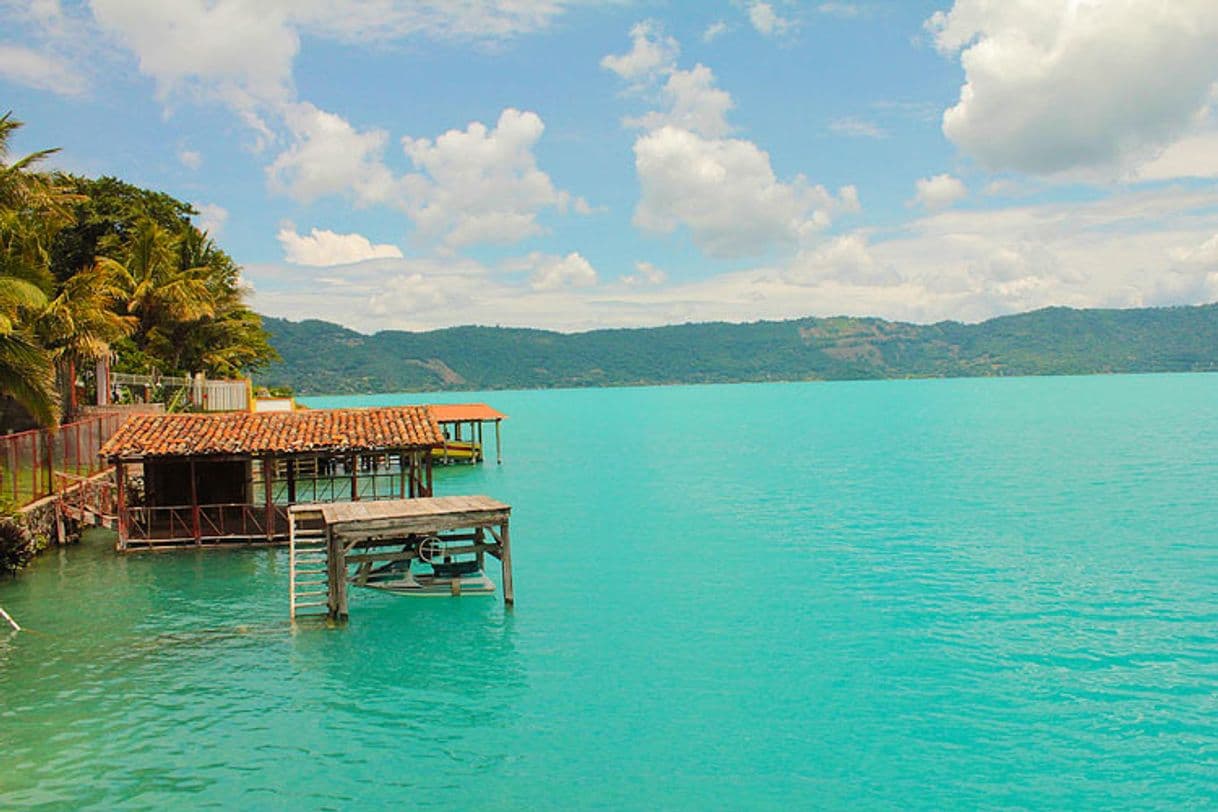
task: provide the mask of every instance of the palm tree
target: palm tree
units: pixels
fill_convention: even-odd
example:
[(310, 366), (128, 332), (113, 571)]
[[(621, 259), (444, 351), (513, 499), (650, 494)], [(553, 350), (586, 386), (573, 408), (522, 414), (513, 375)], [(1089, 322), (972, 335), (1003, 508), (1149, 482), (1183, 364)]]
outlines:
[(207, 233), (190, 227), (182, 235), (179, 241), (179, 261), (182, 267), (206, 267), (208, 271), (207, 282), (213, 305), (213, 314), (193, 322), (180, 324), (175, 334), (175, 345), (181, 349), (184, 362), (193, 371), (203, 371), (210, 375), (236, 377), (279, 357), (270, 346), (259, 316), (244, 304), (245, 289), (242, 284), (239, 266), (213, 242)]
[(61, 397), (66, 403), (68, 414), (74, 414), (76, 410), (75, 386), (77, 365), (110, 357), (112, 343), (133, 333), (136, 325), (135, 317), (121, 315), (117, 312), (124, 299), (123, 289), (113, 271), (98, 263), (71, 276), (62, 286), (58, 294), (48, 305), (39, 319), (39, 332), (54, 359)]
[(59, 150), (52, 149), (39, 151), (8, 163), (10, 137), (23, 125), (7, 113), (0, 117), (0, 275), (13, 276), (35, 284), (45, 293), (51, 290), (53, 279), (50, 272), (50, 243), (56, 233), (74, 220), (70, 204), (84, 199), (68, 190), (57, 177), (36, 172), (34, 166)]
[(127, 313), (137, 319), (136, 340), (142, 350), (167, 361), (173, 370), (182, 351), (175, 345), (173, 333), (176, 325), (212, 316), (215, 311), (213, 294), (209, 284), (210, 269), (206, 266), (182, 267), (179, 237), (146, 218), (139, 222), (128, 238), (120, 245), (106, 244), (101, 248), (122, 257), (122, 262), (108, 257), (99, 258), (98, 265), (112, 277), (125, 302)]
[(51, 354), (38, 343), (28, 325), (47, 304), (46, 297), (38, 288), (26, 281), (9, 276), (0, 276), (0, 391), (9, 396), (28, 411), (39, 424), (53, 427), (59, 419), (59, 401), (55, 388), (54, 369)]
[(0, 116), (0, 390), (25, 408), (42, 425), (55, 425), (59, 415), (51, 354), (38, 343), (33, 327), (36, 317), (47, 304), (46, 294), (52, 287), (48, 249), (54, 234), (72, 219), (69, 204), (75, 200), (53, 178), (33, 171), (32, 167), (55, 150), (43, 150), (9, 162), (9, 139), (22, 124), (7, 114)]

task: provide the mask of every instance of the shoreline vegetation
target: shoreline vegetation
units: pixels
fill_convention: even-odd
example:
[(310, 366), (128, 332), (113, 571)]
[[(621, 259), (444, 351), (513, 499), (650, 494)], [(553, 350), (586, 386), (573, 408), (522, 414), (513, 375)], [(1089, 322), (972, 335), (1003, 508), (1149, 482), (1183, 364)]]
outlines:
[(21, 481), (45, 468), (44, 486), (51, 481), (55, 446), (65, 460), (71, 438), (78, 468), (81, 451), (79, 424), (74, 435), (66, 428), (96, 396), (98, 362), (114, 371), (161, 377), (203, 373), (210, 377), (242, 377), (277, 357), (257, 316), (244, 301), (247, 293), (237, 263), (191, 220), (199, 214), (189, 203), (109, 177), (91, 178), (41, 169), (54, 148), (17, 157), (10, 154), (13, 135), (24, 125), (9, 113), (0, 113), (0, 435), (28, 432), (27, 437), (8, 437), (0, 467), (0, 577), (17, 571), (50, 542), (55, 514), (42, 508), (44, 493), (26, 493)]
[(40, 169), (54, 148), (12, 158), (11, 139), (23, 124), (4, 112), (0, 120), (0, 433), (36, 426), (49, 428), (74, 415), (94, 388), (94, 363), (106, 359), (114, 371), (169, 376), (205, 373), (209, 378), (245, 375), (277, 357), (257, 315), (245, 303), (246, 292), (237, 263), (191, 220), (199, 214), (189, 203), (109, 177), (91, 178)]
[(872, 318), (837, 317), (739, 323), (705, 323), (567, 333), (518, 328), (463, 326), (422, 332), (384, 331), (368, 335), (322, 320), (293, 321), (264, 316), (262, 322), (281, 358), (253, 377), (256, 385), (289, 387), (299, 395), (332, 395), (406, 392), (568, 388), (729, 383), (1218, 371), (1218, 304), (1126, 309), (1077, 309), (1054, 307), (968, 324), (949, 321), (923, 325)]

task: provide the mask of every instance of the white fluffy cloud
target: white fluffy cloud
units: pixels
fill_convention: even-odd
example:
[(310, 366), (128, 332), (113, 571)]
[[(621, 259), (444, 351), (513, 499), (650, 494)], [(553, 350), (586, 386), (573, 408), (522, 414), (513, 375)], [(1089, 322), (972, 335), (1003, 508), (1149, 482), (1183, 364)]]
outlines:
[[(458, 4), (440, 0), (183, 0), (169, 4), (156, 0), (89, 0), (96, 31), (134, 53), (141, 72), (153, 79), (163, 100), (180, 97), (217, 100), (229, 106), (258, 134), (256, 148), (279, 147), (265, 170), (270, 190), (306, 204), (331, 195), (345, 197), (358, 206), (384, 205), (400, 209), (414, 222), (419, 237), (448, 249), (483, 242), (512, 242), (544, 231), (537, 218), (545, 209), (589, 211), (586, 201), (556, 188), (548, 175), (538, 167), (532, 151), (545, 126), (535, 113), (505, 109), (494, 129), (477, 122), (431, 139), (406, 137), (400, 142), (415, 171), (404, 174), (391, 168), (385, 153), (390, 133), (375, 127), (364, 127), (297, 97), (291, 73), (303, 35), (355, 43), (399, 40), (413, 36), (492, 42), (546, 28), (573, 0), (470, 0)], [(178, 158), (187, 166), (198, 167), (200, 154), (182, 149)], [(52, 26), (51, 17), (31, 14), (45, 30)]]
[(294, 318), (327, 318), (361, 329), (424, 329), (449, 325), (454, 311), (466, 322), (572, 330), (611, 326), (641, 326), (696, 321), (864, 314), (922, 322), (950, 319), (975, 320), (1052, 305), (1121, 307), (1196, 303), (1218, 299), (1218, 192), (1167, 189), (1121, 192), (1106, 200), (1018, 206), (1003, 210), (943, 211), (925, 216), (882, 236), (855, 231), (807, 247), (788, 260), (689, 282), (654, 284), (622, 277), (621, 284), (578, 287), (569, 283), (534, 287), (534, 277), (546, 263), (566, 259), (539, 253), (493, 268), (463, 258), (374, 260), (344, 267), (341, 279), (307, 267), (248, 266), (259, 311)]
[(530, 287), (536, 291), (544, 291), (557, 290), (565, 287), (582, 288), (594, 286), (598, 280), (598, 275), (594, 267), (578, 252), (573, 252), (563, 256), (554, 256), (535, 253), (526, 258), (526, 263), (534, 268), (529, 277)]
[(767, 154), (749, 141), (737, 139), (709, 139), (684, 129), (666, 126), (640, 137), (635, 144), (636, 169), (643, 189), (633, 222), (649, 231), (667, 233), (682, 225), (688, 227), (696, 244), (709, 255), (723, 257), (745, 256), (759, 253), (776, 244), (795, 243), (829, 224), (833, 211), (857, 209), (858, 203), (856, 190), (849, 186), (836, 198), (820, 185), (811, 185), (801, 176), (788, 183), (776, 179)]
[(83, 93), (88, 85), (84, 76), (66, 61), (60, 58), (22, 46), (0, 44), (0, 77), (12, 82), (37, 89), (47, 90), (60, 95), (73, 96)]
[(912, 203), (928, 209), (939, 209), (948, 207), (967, 196), (967, 189), (962, 181), (948, 174), (940, 174), (932, 177), (916, 180), (916, 194)]
[(305, 103), (289, 105), (285, 116), (296, 141), (267, 168), (271, 188), (306, 203), (328, 195), (345, 195), (358, 205), (382, 204), (400, 209), (415, 223), (417, 239), (451, 249), (479, 243), (512, 243), (544, 232), (537, 218), (548, 209), (590, 213), (586, 201), (556, 187), (548, 174), (538, 167), (533, 150), (545, 130), (541, 118), (533, 112), (505, 109), (493, 128), (474, 121), (463, 130), (450, 130), (433, 139), (405, 137), (400, 141), (404, 153), (417, 171), (396, 176), (386, 163), (384, 153), (389, 134), (381, 130), (359, 131), (343, 118)]
[(749, 20), (754, 29), (765, 36), (775, 36), (786, 32), (791, 26), (790, 21), (782, 17), (776, 12), (771, 4), (760, 0), (755, 0), (749, 5), (748, 12)]
[(192, 87), (216, 96), (246, 112), (260, 102), (288, 100), (291, 92), (291, 66), (300, 45), (297, 31), (288, 22), (285, 6), (277, 2), (260, 3), (231, 0), (222, 3), (196, 0), (168, 3), (157, 0), (92, 0), (91, 7), (97, 23), (136, 54), (141, 71), (156, 80), (161, 96)]
[(359, 205), (389, 202), (395, 194), (395, 179), (383, 162), (383, 152), (388, 139), (388, 133), (377, 129), (361, 132), (340, 116), (320, 109), (309, 103), (296, 103), (284, 107), (284, 118), (295, 139), (293, 144), (275, 158), (266, 171), (272, 189), (305, 203), (333, 194), (347, 194)]
[(441, 39), (498, 40), (544, 29), (570, 5), (570, 0), (470, 0), (458, 4), (444, 0), (179, 0), (171, 4), (157, 0), (91, 0), (91, 10), (100, 27), (135, 52), (142, 72), (154, 78), (163, 94), (193, 83), (236, 104), (286, 100), (291, 92), (291, 67), (299, 48), (301, 33), (349, 42), (393, 41), (419, 35)]
[(665, 35), (659, 25), (651, 20), (636, 23), (631, 30), (632, 48), (627, 54), (605, 56), (600, 63), (602, 67), (615, 73), (620, 77), (631, 82), (640, 82), (658, 73), (670, 71), (675, 64), (679, 51), (679, 45), (675, 39)]
[(1159, 180), (1190, 177), (1205, 178), (1218, 178), (1218, 132), (1208, 132), (1187, 136), (1174, 143), (1150, 160), (1133, 170), (1131, 174), (1134, 178), (1141, 180)]
[(1218, 75), (1218, 5), (1211, 0), (1123, 0), (1103, 3), (1092, 0), (957, 0), (949, 11), (937, 13), (926, 22), (943, 54), (958, 54), (966, 76), (957, 104), (943, 114), (944, 135), (989, 168), (1047, 174), (1076, 170), (1121, 171), (1142, 163), (1185, 135), (1196, 124)]
[(876, 260), (864, 235), (857, 233), (842, 235), (812, 249), (803, 251), (792, 261), (785, 278), (795, 284), (804, 285), (816, 284), (831, 280), (860, 286), (890, 284), (899, 281), (895, 271)]
[(291, 225), (280, 228), (277, 237), (284, 250), (286, 261), (294, 264), (319, 267), (351, 264), (373, 259), (403, 258), (403, 254), (398, 247), (390, 244), (374, 244), (364, 236), (357, 233), (340, 234), (329, 230), (314, 228), (306, 236), (298, 233)]
[(692, 70), (672, 70), (662, 90), (663, 110), (652, 111), (639, 118), (629, 118), (624, 122), (629, 126), (654, 129), (670, 125), (709, 137), (718, 137), (731, 132), (726, 117), (734, 105), (730, 94), (715, 86), (715, 79), (712, 70), (698, 63)]
[(402, 179), (407, 211), (424, 239), (440, 239), (448, 248), (478, 243), (509, 243), (543, 232), (537, 216), (545, 209), (588, 211), (587, 202), (555, 187), (549, 176), (537, 166), (533, 150), (545, 128), (538, 114), (509, 108), (503, 111), (493, 129), (474, 121), (464, 130), (451, 130), (433, 139), (404, 137), (402, 147), (419, 172)]
[(628, 286), (660, 285), (667, 281), (667, 273), (650, 262), (638, 261), (635, 264), (635, 273), (626, 275), (621, 278), (622, 283)]
[[(601, 64), (631, 81), (638, 95), (650, 96), (658, 78), (667, 77), (658, 94), (659, 109), (623, 121), (627, 125), (645, 130), (634, 143), (635, 165), (642, 193), (633, 218), (634, 225), (655, 233), (669, 233), (687, 227), (695, 244), (705, 253), (717, 257), (736, 257), (760, 254), (778, 245), (796, 244), (830, 223), (834, 212), (860, 210), (855, 187), (844, 187), (836, 197), (820, 185), (813, 185), (800, 175), (786, 182), (776, 177), (768, 154), (751, 141), (727, 137), (732, 130), (726, 116), (734, 105), (730, 94), (716, 86), (714, 72), (699, 63), (689, 70), (676, 68), (677, 43), (672, 42), (665, 59), (632, 59), (634, 54), (655, 52), (659, 32), (654, 26), (634, 26), (632, 51), (624, 57), (607, 57)], [(629, 58), (630, 70), (623, 73), (620, 62)]]

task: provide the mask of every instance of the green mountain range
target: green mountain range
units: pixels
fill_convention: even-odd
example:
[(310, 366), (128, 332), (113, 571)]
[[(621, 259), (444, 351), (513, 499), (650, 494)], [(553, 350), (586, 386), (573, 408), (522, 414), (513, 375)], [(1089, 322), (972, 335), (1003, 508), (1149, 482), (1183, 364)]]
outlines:
[(264, 324), (283, 360), (254, 378), (257, 384), (293, 387), (299, 394), (604, 386), (728, 382), (1196, 371), (1218, 371), (1218, 303), (1200, 306), (1119, 310), (1051, 308), (969, 324), (948, 321), (925, 325), (852, 317), (815, 318), (735, 324), (717, 322), (634, 329), (610, 329), (568, 334), (532, 329), (468, 326), (421, 332), (385, 331), (368, 336), (322, 320), (295, 322), (264, 316)]

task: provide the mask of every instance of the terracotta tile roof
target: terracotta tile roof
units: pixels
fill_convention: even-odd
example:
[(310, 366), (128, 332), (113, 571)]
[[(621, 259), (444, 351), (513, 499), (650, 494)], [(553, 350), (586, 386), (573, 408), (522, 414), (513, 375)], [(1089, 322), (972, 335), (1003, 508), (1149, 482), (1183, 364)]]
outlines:
[(431, 412), (423, 405), (384, 408), (309, 410), (296, 412), (136, 415), (127, 420), (98, 453), (107, 459), (132, 459), (144, 457), (234, 454), (284, 454), (317, 451), (366, 451), (439, 446), (444, 439)]
[(470, 403), (466, 404), (433, 404), (428, 406), (437, 421), (441, 423), (467, 421), (491, 421), (505, 419), (506, 415), (482, 403)]

